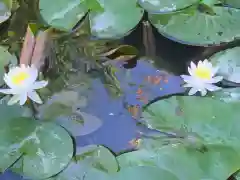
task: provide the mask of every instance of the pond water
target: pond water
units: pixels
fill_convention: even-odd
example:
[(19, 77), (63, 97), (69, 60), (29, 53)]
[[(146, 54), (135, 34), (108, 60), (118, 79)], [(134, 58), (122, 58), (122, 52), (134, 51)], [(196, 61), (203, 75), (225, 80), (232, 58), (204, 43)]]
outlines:
[[(116, 153), (132, 148), (130, 141), (137, 137), (139, 128), (136, 124), (136, 119), (142, 114), (138, 111), (133, 115), (130, 108), (141, 107), (157, 98), (172, 94), (183, 93), (183, 89), (181, 86), (182, 81), (178, 75), (184, 73), (188, 64), (191, 60), (197, 61), (210, 54), (213, 52), (211, 48), (193, 47), (177, 43), (166, 38), (153, 31), (155, 39), (155, 57), (151, 58), (147, 57), (148, 53), (143, 43), (143, 28), (141, 23), (131, 34), (123, 39), (121, 43), (132, 45), (138, 48), (140, 51), (141, 56), (133, 66), (129, 68), (117, 63), (113, 66), (117, 68), (116, 76), (119, 82), (120, 88), (122, 93), (118, 96), (113, 96), (102, 80), (101, 73), (95, 71), (91, 71), (87, 73), (82, 72), (81, 76), (88, 78), (87, 88), (80, 86), (85, 90), (79, 89), (76, 87), (70, 90), (82, 93), (81, 95), (84, 99), (85, 103), (81, 108), (81, 111), (96, 117), (102, 121), (102, 126), (92, 133), (79, 136), (76, 139), (77, 146), (84, 146), (90, 144), (100, 144), (106, 146)], [(0, 175), (0, 180), (19, 180), (23, 178), (10, 172)], [(14, 28), (14, 32), (24, 34), (25, 29), (15, 31), (20, 27), (15, 24), (13, 24), (9, 27)], [(26, 13), (25, 16), (30, 17), (34, 16)], [(154, 81), (154, 78), (161, 78), (156, 81)], [(70, 89), (68, 88), (62, 89), (67, 91)], [(81, 77), (77, 80), (80, 81)], [(209, 48), (211, 50), (207, 52)]]

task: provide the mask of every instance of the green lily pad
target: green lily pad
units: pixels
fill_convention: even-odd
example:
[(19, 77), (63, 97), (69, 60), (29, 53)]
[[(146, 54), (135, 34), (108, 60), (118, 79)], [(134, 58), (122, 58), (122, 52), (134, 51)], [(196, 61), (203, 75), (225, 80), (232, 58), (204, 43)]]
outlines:
[(238, 0), (224, 0), (224, 3), (236, 8), (240, 8), (240, 1)]
[(88, 9), (85, 3), (85, 0), (50, 0), (52, 1), (44, 0), (39, 0), (39, 5), (40, 13), (43, 19), (50, 25), (61, 30), (68, 31), (72, 30), (75, 25), (76, 25), (78, 21), (82, 19), (86, 13)]
[(142, 17), (144, 10), (137, 6), (137, 0), (123, 0), (119, 1), (105, 0), (106, 1), (101, 0), (97, 0), (102, 7), (103, 7), (104, 11), (91, 11), (89, 15), (92, 35), (97, 37), (100, 38), (119, 38), (125, 35), (130, 31), (138, 24)]
[(214, 92), (213, 94), (213, 98), (215, 98), (223, 101), (228, 103), (233, 102), (240, 102), (240, 88), (225, 88), (219, 91)]
[(222, 51), (221, 51), (215, 54), (209, 59), (212, 63), (214, 65), (219, 67), (218, 74), (222, 76), (223, 76), (223, 78), (229, 81), (235, 82), (236, 83), (240, 83), (240, 58), (239, 60), (240, 52), (240, 47), (236, 47), (234, 48), (229, 49)]
[(0, 3), (0, 23), (2, 23), (9, 19), (10, 15), (11, 17), (11, 12), (12, 0), (1, 0)]
[(31, 134), (25, 141), (23, 146), (20, 151), (24, 154), (21, 159), (20, 164), (20, 168), (19, 168), (23, 175), (30, 178), (35, 179), (42, 179), (50, 177), (57, 174), (65, 168), (71, 160), (73, 155), (73, 142), (69, 134), (63, 128), (52, 123), (40, 123)]
[(180, 11), (175, 12), (167, 14), (149, 14), (149, 18), (151, 22), (157, 29), (161, 34), (173, 40), (184, 44), (205, 46), (210, 45), (224, 43), (233, 41), (236, 38), (240, 38), (240, 9), (231, 8), (227, 7), (214, 6), (206, 8), (208, 6), (200, 5), (195, 5)]
[(182, 9), (187, 7), (199, 1), (200, 0), (140, 0), (138, 1), (141, 6), (150, 13), (163, 13), (170, 12)]
[(167, 170), (175, 175), (180, 179), (186, 180), (199, 179), (226, 179), (234, 172), (239, 168), (239, 163), (238, 159), (239, 157), (239, 153), (230, 147), (213, 145), (209, 146), (207, 151), (203, 153), (192, 149), (189, 149), (180, 144), (172, 144), (174, 145), (162, 146), (158, 146), (154, 149), (150, 150), (142, 149), (134, 152), (126, 153), (118, 157), (118, 159), (121, 168), (140, 166), (147, 166), (156, 167)]
[(109, 179), (114, 180), (126, 180), (130, 179), (135, 180), (144, 180), (148, 179), (153, 180), (161, 180), (159, 179), (168, 180), (181, 180), (178, 178), (172, 173), (168, 171), (161, 168), (152, 167), (144, 166), (137, 166), (135, 167), (130, 167), (122, 169), (114, 176), (113, 176)]
[(18, 108), (18, 106), (14, 106), (8, 107), (1, 105), (0, 106), (1, 116), (2, 118), (0, 122), (1, 129), (0, 130), (0, 172), (3, 172), (8, 168), (18, 159), (19, 159), (22, 154), (22, 152), (20, 152), (20, 149), (24, 143), (26, 138), (30, 135), (35, 128), (36, 124), (34, 120), (26, 118), (22, 117), (24, 118), (19, 117), (21, 114), (21, 108)]
[(79, 161), (85, 161), (85, 163), (87, 163), (91, 166), (95, 168), (103, 171), (109, 173), (113, 173), (118, 171), (119, 167), (116, 159), (114, 155), (106, 148), (102, 146), (98, 145), (90, 145), (83, 147), (79, 147), (77, 150), (76, 160)]
[(82, 147), (77, 149), (76, 156), (64, 171), (59, 174), (51, 179), (52, 180), (65, 180), (86, 179), (99, 179), (104, 180), (108, 177), (108, 173), (113, 173), (118, 171), (118, 164), (116, 160), (114, 155), (107, 149), (102, 146), (92, 145), (87, 145), (89, 146)]
[(239, 143), (240, 135), (239, 131), (240, 125), (238, 117), (240, 116), (239, 107), (240, 109), (240, 103), (227, 103), (217, 100), (210, 98), (195, 97), (183, 96), (172, 96), (170, 98), (158, 101), (154, 103), (147, 107), (143, 113), (143, 120), (146, 125), (151, 128), (159, 130), (165, 132), (178, 132), (186, 137), (186, 141), (195, 140), (198, 142), (202, 142), (206, 145), (211, 144), (228, 145), (232, 147), (240, 148)]
[(16, 56), (10, 54), (6, 48), (1, 46), (0, 47), (0, 85), (3, 85), (4, 83), (4, 82), (3, 78), (5, 73), (6, 73), (5, 68), (9, 66), (7, 65), (16, 65), (18, 61), (17, 60)]

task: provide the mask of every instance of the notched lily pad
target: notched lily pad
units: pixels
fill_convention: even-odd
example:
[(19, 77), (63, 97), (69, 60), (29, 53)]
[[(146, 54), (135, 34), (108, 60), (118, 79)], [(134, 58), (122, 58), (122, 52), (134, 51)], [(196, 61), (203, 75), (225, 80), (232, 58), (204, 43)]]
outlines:
[(50, 0), (52, 1), (44, 0), (39, 0), (39, 5), (40, 13), (44, 20), (50, 25), (61, 30), (68, 31), (72, 30), (72, 28), (76, 25), (78, 21), (82, 19), (86, 13), (88, 9), (84, 1), (85, 0), (60, 0), (62, 1), (56, 0)]
[(130, 31), (138, 24), (142, 17), (143, 13), (143, 9), (137, 6), (137, 0), (123, 0), (119, 1), (105, 0), (106, 1), (97, 0), (102, 7), (103, 7), (104, 11), (91, 11), (89, 15), (92, 35), (97, 37), (100, 38), (106, 39), (111, 38), (120, 38), (125, 35)]
[(50, 177), (58, 173), (66, 167), (71, 160), (73, 155), (73, 142), (68, 132), (61, 127), (56, 125), (52, 123), (43, 123), (38, 125), (28, 138), (26, 138), (24, 144), (21, 148), (21, 152), (24, 154), (19, 162), (19, 166), (17, 170), (21, 172), (25, 176), (34, 179), (42, 179)]
[[(0, 172), (3, 172), (8, 168), (18, 159), (19, 159), (22, 154), (22, 152), (20, 152), (20, 148), (22, 147), (25, 142), (26, 139), (32, 132), (35, 129), (36, 125), (35, 121), (31, 119), (18, 117), (12, 118), (14, 117), (5, 117), (4, 114), (1, 114), (4, 119), (1, 119), (0, 124), (1, 127), (0, 132)], [(9, 114), (15, 113), (19, 110), (15, 108), (17, 107), (13, 107), (5, 108), (1, 107), (1, 110), (5, 109), (6, 110), (7, 110)], [(18, 114), (21, 115), (21, 113)]]
[(219, 67), (218, 74), (222, 76), (223, 76), (223, 78), (229, 81), (235, 82), (236, 83), (240, 83), (240, 58), (239, 60), (240, 54), (240, 47), (234, 47), (234, 48), (221, 51), (215, 54), (209, 59), (212, 63), (214, 65)]
[(197, 45), (204, 46), (229, 42), (233, 41), (235, 39), (240, 37), (240, 9), (230, 8), (229, 7), (213, 6), (206, 9), (202, 4), (192, 6), (183, 10), (167, 14), (149, 14), (149, 18), (152, 24), (157, 28), (160, 33), (169, 38), (173, 40), (184, 44), (193, 45)]
[(140, 0), (138, 1), (141, 6), (150, 13), (165, 13), (174, 11), (182, 9), (187, 7), (199, 1), (197, 0)]

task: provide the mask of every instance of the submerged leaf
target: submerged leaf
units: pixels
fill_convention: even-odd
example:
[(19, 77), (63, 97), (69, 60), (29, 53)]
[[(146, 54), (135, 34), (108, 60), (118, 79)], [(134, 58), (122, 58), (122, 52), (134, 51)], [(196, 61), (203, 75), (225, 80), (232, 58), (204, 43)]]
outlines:
[(218, 66), (219, 67), (218, 74), (222, 76), (223, 76), (223, 78), (229, 81), (235, 82), (236, 83), (240, 83), (240, 58), (239, 60), (240, 54), (240, 47), (236, 47), (222, 51), (219, 52), (215, 54), (209, 59), (212, 63), (214, 66)]

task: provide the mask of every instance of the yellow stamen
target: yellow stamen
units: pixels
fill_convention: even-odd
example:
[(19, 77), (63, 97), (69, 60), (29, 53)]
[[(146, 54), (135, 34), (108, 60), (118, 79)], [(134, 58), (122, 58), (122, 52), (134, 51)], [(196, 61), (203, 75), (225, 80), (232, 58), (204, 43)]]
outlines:
[(211, 70), (209, 68), (205, 67), (199, 67), (195, 69), (194, 74), (195, 76), (201, 79), (207, 79), (207, 80), (211, 79)]
[(24, 72), (19, 72), (19, 73), (13, 76), (12, 76), (11, 80), (12, 79), (13, 84), (18, 85), (22, 84), (26, 79), (30, 77), (30, 75), (28, 73)]

